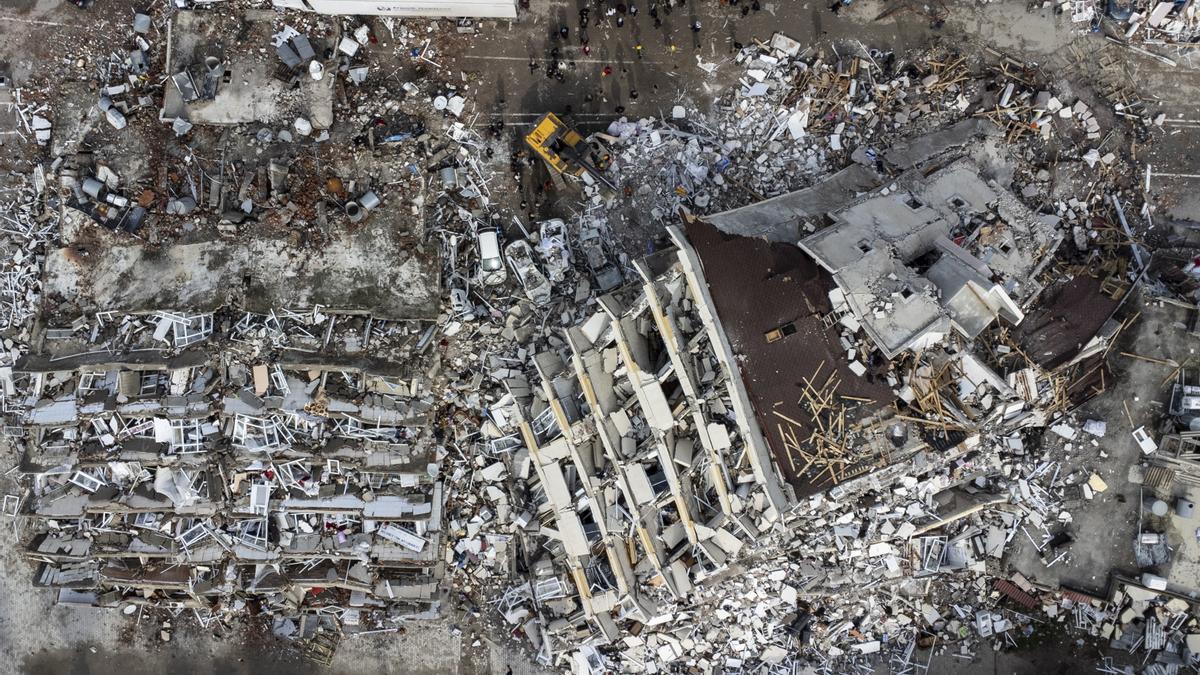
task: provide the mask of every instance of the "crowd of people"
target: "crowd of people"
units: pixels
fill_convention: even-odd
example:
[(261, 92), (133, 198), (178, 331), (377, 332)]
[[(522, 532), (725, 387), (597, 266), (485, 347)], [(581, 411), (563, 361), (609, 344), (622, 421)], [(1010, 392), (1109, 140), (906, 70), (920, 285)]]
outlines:
[[(531, 75), (544, 65), (544, 71), (547, 77), (558, 81), (564, 81), (568, 72), (578, 70), (577, 62), (568, 55), (575, 52), (572, 34), (577, 42), (578, 53), (583, 61), (592, 54), (589, 29), (594, 26), (624, 27), (628, 20), (634, 32), (635, 43), (633, 47), (637, 59), (643, 59), (645, 48), (640, 38), (636, 19), (640, 9), (634, 0), (594, 0), (594, 6), (585, 6), (579, 9), (578, 27), (574, 30), (567, 24), (561, 24), (555, 34), (547, 56), (543, 61), (531, 56), (529, 67)], [(686, 7), (688, 0), (650, 0), (647, 11), (655, 30), (662, 31), (662, 43), (666, 53), (675, 54), (679, 50), (671, 30), (665, 25), (663, 17), (670, 16), (673, 10)], [(739, 7), (743, 16), (761, 9), (759, 0), (719, 0), (722, 6)], [(698, 50), (701, 44), (700, 35), (703, 27), (700, 20), (692, 18), (688, 26), (693, 35), (693, 47)], [(612, 65), (604, 65), (601, 70), (602, 77), (612, 75)], [(522, 6), (528, 7), (528, 0), (522, 0)]]

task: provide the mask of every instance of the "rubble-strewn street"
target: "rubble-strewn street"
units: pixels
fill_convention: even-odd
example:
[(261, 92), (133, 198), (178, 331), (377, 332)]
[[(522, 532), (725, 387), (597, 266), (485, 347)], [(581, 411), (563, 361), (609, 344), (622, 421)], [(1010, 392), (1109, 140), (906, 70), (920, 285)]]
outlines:
[(539, 0), (13, 0), (0, 8), (0, 401), (4, 418), (0, 488), (0, 672), (673, 673), (833, 674), (991, 672), (1173, 675), (1200, 672), (1200, 214), (1199, 179), (1200, 12), (1189, 2), (981, 2), (688, 0), (543, 2)]

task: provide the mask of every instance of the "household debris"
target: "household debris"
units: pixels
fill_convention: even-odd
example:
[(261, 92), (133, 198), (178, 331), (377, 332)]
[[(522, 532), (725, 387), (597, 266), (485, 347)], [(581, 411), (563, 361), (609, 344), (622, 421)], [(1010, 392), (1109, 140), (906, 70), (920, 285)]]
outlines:
[[(815, 52), (779, 33), (706, 68), (738, 68), (739, 84), (708, 111), (673, 104), (664, 119), (616, 119), (588, 138), (551, 113), (538, 120), (532, 150), (552, 166), (543, 189), (561, 199), (552, 214), (514, 207), (512, 176), (545, 170), (480, 115), (468, 76), (389, 81), (377, 64), (384, 32), (418, 62), (439, 49), (411, 23), (153, 10), (134, 16), (130, 36), (141, 55), (116, 58), (98, 79), (103, 98), (88, 114), (104, 138), (137, 137), (148, 124), (162, 125), (174, 161), (147, 169), (102, 143), (84, 146), (54, 110), (23, 106), (36, 141), (60, 148), (6, 195), (5, 338), (0, 383), (22, 493), (3, 498), (39, 586), (58, 588), (62, 601), (166, 615), (158, 639), (172, 641), (181, 613), (205, 628), (261, 616), (274, 635), (326, 666), (347, 637), (402, 630), (406, 622), (470, 612), (527, 646), (543, 666), (579, 672), (864, 672), (879, 665), (915, 673), (933, 658), (1012, 648), (1059, 628), (1169, 669), (1196, 664), (1198, 626), (1190, 594), (1169, 577), (1181, 525), (1195, 510), (1175, 479), (1197, 474), (1195, 365), (1113, 349), (1140, 320), (1130, 298), (1173, 298), (1195, 310), (1197, 265), (1170, 268), (1144, 244), (1152, 207), (1115, 132), (1152, 123), (1144, 108), (1075, 98), (1034, 67), (1006, 57), (982, 65), (941, 46), (907, 58), (857, 44), (842, 53)], [(1143, 576), (1096, 569), (1103, 591), (1052, 584), (1053, 572), (1084, 559), (1080, 514), (1128, 492), (1101, 449), (1133, 447), (1143, 479), (1137, 537), (1123, 542)], [(1117, 390), (1121, 358), (1170, 369), (1168, 418), (1099, 419), (1079, 407)], [(158, 120), (140, 111), (153, 82), (165, 83)], [(656, 230), (631, 252), (632, 210)], [(236, 25), (252, 47), (215, 39)], [(161, 54), (149, 38), (169, 28)], [(1188, 10), (1159, 15), (1165, 27)]]

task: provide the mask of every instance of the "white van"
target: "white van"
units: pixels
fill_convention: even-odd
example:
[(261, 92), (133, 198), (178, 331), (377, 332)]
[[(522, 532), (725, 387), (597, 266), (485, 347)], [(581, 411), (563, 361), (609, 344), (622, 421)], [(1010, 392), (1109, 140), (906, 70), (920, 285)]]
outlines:
[(500, 247), (499, 230), (495, 228), (484, 228), (478, 230), (476, 234), (476, 240), (479, 265), (477, 276), (478, 282), (487, 285), (497, 285), (506, 281), (507, 275)]

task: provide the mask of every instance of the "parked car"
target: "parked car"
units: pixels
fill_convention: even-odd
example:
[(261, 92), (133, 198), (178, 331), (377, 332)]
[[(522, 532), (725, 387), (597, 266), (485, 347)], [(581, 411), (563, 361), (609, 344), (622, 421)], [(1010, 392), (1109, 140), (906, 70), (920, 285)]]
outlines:
[(540, 240), (537, 250), (544, 262), (549, 279), (553, 283), (559, 283), (563, 281), (571, 267), (571, 256), (567, 241), (567, 234), (565, 222), (560, 219), (552, 219), (540, 223)]
[(476, 276), (478, 283), (493, 286), (503, 283), (507, 278), (500, 242), (500, 229), (490, 227), (478, 229), (476, 233), (476, 245), (478, 257), (478, 268)]
[(536, 305), (544, 305), (550, 301), (552, 293), (552, 287), (545, 275), (536, 267), (530, 245), (525, 240), (518, 240), (509, 244), (505, 250), (508, 260), (530, 300)]

